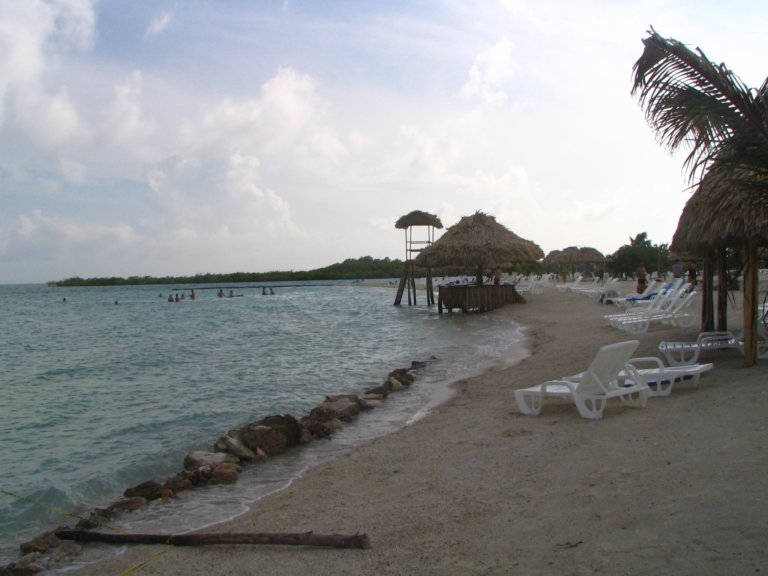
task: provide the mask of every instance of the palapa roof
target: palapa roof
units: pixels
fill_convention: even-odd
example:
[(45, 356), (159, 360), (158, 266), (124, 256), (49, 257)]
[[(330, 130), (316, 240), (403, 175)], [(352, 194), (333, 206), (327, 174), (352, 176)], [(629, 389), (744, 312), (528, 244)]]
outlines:
[(674, 251), (698, 251), (708, 248), (722, 246), (736, 247), (747, 244), (762, 246), (768, 246), (768, 194), (741, 186), (738, 180), (720, 176), (715, 172), (709, 172), (686, 204), (680, 218), (671, 246)]
[(429, 213), (418, 210), (414, 210), (408, 214), (401, 217), (396, 221), (395, 226), (398, 229), (405, 229), (411, 226), (433, 226), (436, 228), (443, 228), (442, 222), (440, 220), (437, 216)]
[(567, 247), (562, 250), (554, 250), (547, 254), (543, 262), (546, 265), (554, 266), (565, 264), (569, 265), (579, 263), (600, 263), (605, 261), (604, 255), (596, 249), (591, 247), (583, 247), (579, 248), (575, 246)]
[(475, 215), (462, 217), (460, 221), (447, 229), (443, 236), (422, 251), (415, 260), (415, 264), (423, 266), (476, 266), (489, 267), (500, 266), (518, 262), (532, 262), (542, 258), (544, 254), (540, 247), (532, 241), (521, 238), (496, 221), (494, 217), (478, 211)]

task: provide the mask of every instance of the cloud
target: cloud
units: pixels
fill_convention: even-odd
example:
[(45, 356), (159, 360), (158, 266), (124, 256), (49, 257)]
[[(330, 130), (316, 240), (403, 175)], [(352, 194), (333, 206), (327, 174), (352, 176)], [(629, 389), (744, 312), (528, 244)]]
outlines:
[(143, 80), (141, 71), (135, 70), (127, 81), (114, 87), (114, 99), (104, 114), (101, 129), (106, 139), (121, 146), (133, 148), (139, 156), (147, 156), (142, 151), (146, 143), (154, 133), (154, 127), (152, 122), (144, 118), (141, 101), (143, 88)]
[(71, 50), (84, 51), (92, 46), (95, 33), (95, 17), (92, 0), (60, 0), (56, 2), (30, 0), (26, 2), (4, 2), (0, 4), (0, 110), (0, 128), (9, 121), (18, 124), (19, 128), (45, 146), (51, 146), (82, 137), (84, 133), (76, 107), (65, 87), (52, 88), (46, 87), (45, 78), (58, 64), (53, 55), (66, 53)]
[(171, 13), (165, 12), (153, 19), (145, 31), (144, 36), (145, 39), (152, 36), (157, 36), (166, 30), (172, 21)]
[(504, 37), (496, 43), (479, 54), (469, 71), (469, 78), (460, 91), (463, 98), (470, 99), (476, 98), (485, 103), (501, 103), (507, 99), (507, 93), (503, 88), (507, 81), (514, 76), (516, 69), (513, 46), (512, 42), (508, 38)]

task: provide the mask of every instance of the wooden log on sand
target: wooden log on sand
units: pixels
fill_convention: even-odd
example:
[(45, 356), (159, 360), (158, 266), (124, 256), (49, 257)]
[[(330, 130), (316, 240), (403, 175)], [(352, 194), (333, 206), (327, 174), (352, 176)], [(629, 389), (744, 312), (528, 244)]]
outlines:
[(80, 530), (56, 530), (55, 535), (62, 540), (71, 540), (85, 542), (96, 542), (120, 544), (161, 544), (179, 546), (220, 544), (258, 544), (324, 546), (342, 548), (354, 548), (365, 549), (370, 548), (370, 541), (366, 534), (343, 535), (339, 534), (317, 534), (313, 532), (299, 533), (201, 533), (179, 534), (130, 534), (104, 533)]

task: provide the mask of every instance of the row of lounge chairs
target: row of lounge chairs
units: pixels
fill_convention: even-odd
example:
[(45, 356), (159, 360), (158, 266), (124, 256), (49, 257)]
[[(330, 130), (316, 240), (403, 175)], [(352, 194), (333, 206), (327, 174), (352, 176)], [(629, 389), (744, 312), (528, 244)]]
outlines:
[(612, 326), (633, 335), (644, 333), (654, 324), (662, 323), (684, 328), (693, 326), (697, 320), (697, 314), (690, 308), (696, 294), (695, 290), (688, 293), (687, 288), (682, 279), (678, 279), (655, 296), (644, 305), (637, 305), (620, 313), (604, 315), (605, 320)]
[(575, 404), (580, 415), (588, 419), (600, 419), (609, 400), (616, 398), (626, 406), (645, 407), (649, 396), (669, 396), (674, 384), (686, 379), (697, 384), (701, 375), (713, 368), (713, 364), (691, 364), (683, 366), (665, 366), (659, 358), (651, 357), (631, 358), (640, 343), (636, 339), (602, 346), (585, 372), (515, 391), (515, 398), (520, 413), (537, 416), (548, 398), (563, 398)]

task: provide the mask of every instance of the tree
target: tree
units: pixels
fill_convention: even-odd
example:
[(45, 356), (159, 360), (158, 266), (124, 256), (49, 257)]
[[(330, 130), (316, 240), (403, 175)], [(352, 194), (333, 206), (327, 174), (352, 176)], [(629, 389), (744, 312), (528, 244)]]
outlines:
[(621, 247), (617, 251), (606, 258), (606, 267), (612, 275), (622, 274), (633, 276), (640, 263), (644, 263), (647, 270), (652, 271), (665, 272), (668, 267), (669, 250), (667, 244), (655, 245), (648, 239), (646, 231), (629, 238), (630, 243)]
[[(695, 52), (676, 40), (663, 38), (652, 29), (644, 42), (644, 52), (634, 66), (633, 94), (639, 94), (640, 105), (645, 109), (646, 117), (661, 141), (674, 151), (684, 145), (691, 148), (685, 162), (691, 182), (713, 178), (725, 198), (735, 193), (747, 195), (750, 202), (765, 203), (768, 192), (768, 78), (759, 89), (751, 89), (724, 65), (712, 63), (698, 47)], [(744, 302), (745, 366), (754, 365), (757, 357), (757, 244), (766, 240), (752, 232), (729, 240), (730, 245), (739, 244), (745, 251)], [(743, 216), (752, 226), (743, 226), (742, 230), (757, 230), (760, 223), (750, 222), (750, 215), (746, 209)]]
[(644, 41), (644, 52), (635, 64), (632, 94), (637, 94), (649, 123), (656, 132), (661, 142), (674, 151), (683, 146), (691, 147), (685, 162), (691, 181), (698, 181), (712, 168), (741, 185), (768, 192), (768, 78), (759, 89), (751, 89), (723, 64), (716, 65), (707, 58), (702, 50), (697, 48), (695, 52), (676, 40), (663, 38), (652, 28)]

